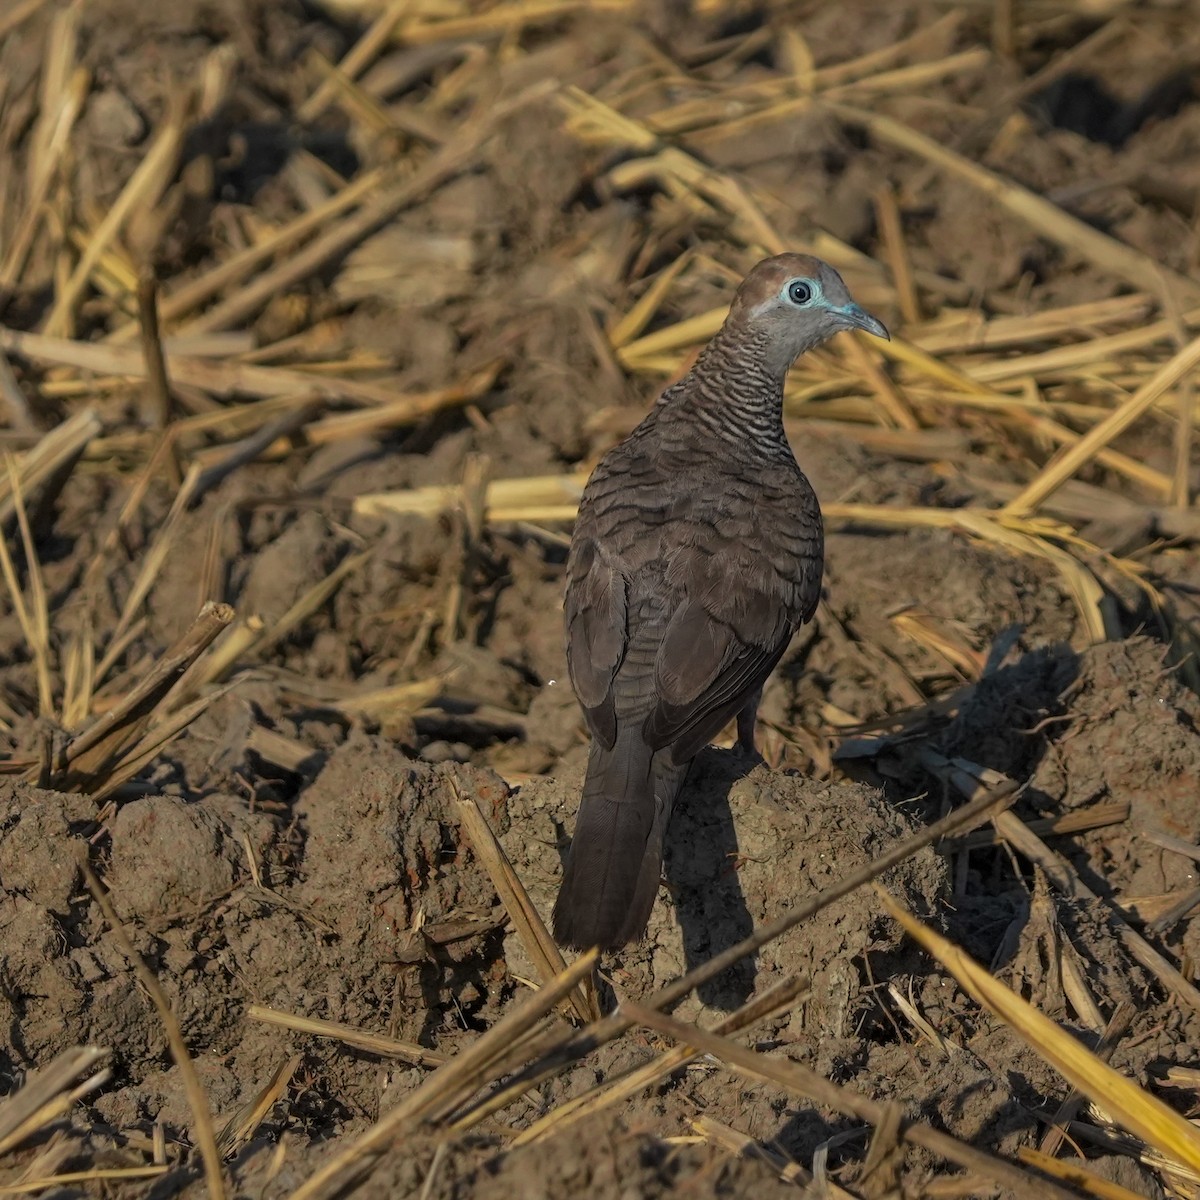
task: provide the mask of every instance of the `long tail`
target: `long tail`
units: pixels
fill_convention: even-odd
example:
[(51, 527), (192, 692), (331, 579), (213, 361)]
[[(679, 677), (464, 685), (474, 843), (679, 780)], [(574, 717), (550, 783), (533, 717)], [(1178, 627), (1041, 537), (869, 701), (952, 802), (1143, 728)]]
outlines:
[(582, 950), (594, 946), (613, 950), (639, 938), (644, 932), (655, 901), (662, 867), (663, 839), (670, 812), (688, 769), (671, 763), (667, 752), (654, 753), (642, 738), (640, 725), (630, 722), (610, 751), (593, 741), (576, 826), (553, 916), (554, 935), (560, 945)]

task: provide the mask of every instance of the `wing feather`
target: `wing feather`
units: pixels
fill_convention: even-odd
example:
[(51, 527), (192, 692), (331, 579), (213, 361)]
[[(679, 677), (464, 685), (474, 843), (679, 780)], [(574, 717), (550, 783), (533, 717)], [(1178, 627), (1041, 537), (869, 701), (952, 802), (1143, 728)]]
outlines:
[(644, 724), (647, 740), (657, 748), (670, 746), (676, 762), (692, 756), (747, 702), (781, 658), (798, 623), (800, 602), (788, 580), (737, 549), (719, 556), (689, 545), (676, 554), (668, 567), (668, 576), (684, 597), (666, 629), (655, 663), (655, 686), (658, 702)]
[(616, 721), (612, 684), (624, 656), (627, 640), (627, 583), (622, 574), (605, 560), (602, 550), (594, 540), (585, 538), (572, 545), (568, 566), (568, 583), (565, 600), (566, 644), (568, 667), (572, 683), (592, 733), (609, 749), (615, 743)]

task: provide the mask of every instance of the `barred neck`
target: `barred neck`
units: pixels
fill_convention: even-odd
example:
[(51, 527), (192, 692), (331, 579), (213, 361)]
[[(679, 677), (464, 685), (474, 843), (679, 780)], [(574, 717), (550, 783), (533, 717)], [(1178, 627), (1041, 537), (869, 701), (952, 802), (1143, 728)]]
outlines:
[(669, 404), (682, 415), (686, 411), (689, 425), (701, 427), (717, 439), (737, 448), (749, 448), (758, 454), (784, 453), (791, 456), (782, 421), (784, 372), (769, 368), (766, 333), (749, 335), (743, 330), (731, 330), (725, 325), (707, 345), (687, 375), (663, 394), (660, 404)]

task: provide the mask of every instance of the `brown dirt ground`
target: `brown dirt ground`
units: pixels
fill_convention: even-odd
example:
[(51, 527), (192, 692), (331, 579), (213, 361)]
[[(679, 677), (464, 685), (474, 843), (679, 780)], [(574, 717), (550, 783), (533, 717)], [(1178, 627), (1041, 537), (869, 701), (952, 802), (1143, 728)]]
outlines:
[[(101, 822), (89, 796), (0, 783), (0, 1092), (81, 1042), (109, 1049), (113, 1079), (35, 1143), (0, 1159), (0, 1184), (14, 1182), (56, 1137), (55, 1170), (146, 1165), (161, 1125), (172, 1170), (152, 1184), (62, 1186), (54, 1195), (202, 1195), (187, 1101), (160, 1022), (82, 881), (75, 856), (84, 849), (174, 1008), (220, 1129), (293, 1053), (301, 1058), (287, 1091), (227, 1167), (239, 1195), (281, 1199), (426, 1076), (424, 1069), (247, 1018), (251, 1003), (343, 1023), (454, 1055), (522, 997), (534, 972), (460, 826), (447, 781), (478, 799), (540, 912), (548, 913), (573, 817), (586, 745), (561, 646), (562, 531), (510, 525), (487, 530), (470, 558), (460, 637), (441, 619), (463, 564), (461, 521), (355, 515), (356, 494), (459, 480), (472, 455), (486, 454), (493, 478), (549, 474), (585, 466), (649, 400), (662, 380), (619, 371), (601, 330), (630, 306), (629, 280), (693, 248), (704, 261), (672, 290), (663, 323), (721, 304), (747, 258), (710, 219), (637, 189), (616, 193), (606, 175), (617, 156), (580, 144), (548, 103), (508, 118), (469, 172), (451, 180), (348, 256), (246, 322), (260, 345), (320, 326), (294, 358), (379, 354), (374, 380), (398, 392), (441, 387), (500, 357), (501, 380), (467, 412), (452, 408), (411, 427), (291, 451), (235, 470), (184, 514), (110, 696), (133, 684), (212, 594), (271, 625), (352, 552), (370, 559), (120, 792)], [(606, 961), (607, 995), (645, 996), (941, 814), (948, 797), (917, 757), (922, 745), (1030, 783), (1016, 811), (1030, 819), (1127, 801), (1127, 821), (1052, 841), (1092, 889), (1139, 920), (1197, 884), (1195, 863), (1146, 839), (1155, 832), (1200, 843), (1200, 704), (1152, 612), (1118, 577), (1111, 580), (1122, 637), (1090, 646), (1068, 589), (1054, 567), (943, 531), (838, 528), (830, 530), (826, 601), (767, 689), (762, 763), (748, 769), (722, 748), (703, 753), (670, 834), (666, 878), (646, 941)], [(83, 9), (79, 49), (93, 81), (79, 131), (76, 187), (102, 213), (132, 173), (176, 86), (215, 44), (238, 51), (237, 87), (190, 153), (212, 166), (210, 186), (181, 194), (156, 246), (163, 277), (196, 274), (261, 224), (291, 220), (307, 202), (290, 164), (315, 157), (348, 176), (405, 144), (372, 142), (335, 106), (304, 128), (294, 115), (316, 84), (305, 54), (341, 58), (362, 27), (297, 0), (109, 1)], [(791, 972), (812, 978), (803, 1002), (755, 1028), (752, 1041), (1007, 1157), (1036, 1142), (1069, 1088), (1032, 1049), (973, 1003), (859, 891), (685, 1000), (676, 1014), (707, 1025)], [(643, 1030), (612, 1043), (441, 1152), (433, 1136), (390, 1149), (357, 1194), (438, 1198), (765, 1196), (796, 1191), (769, 1166), (688, 1137), (696, 1115), (717, 1119), (854, 1189), (869, 1130), (774, 1087), (745, 1083), (711, 1059), (539, 1146), (506, 1149), (513, 1132), (665, 1044)], [(703, 145), (707, 162), (788, 198), (794, 239), (819, 226), (873, 255), (879, 251), (871, 198), (882, 179), (913, 190), (904, 225), (915, 269), (962, 284), (956, 298), (1015, 313), (1120, 294), (1122, 282), (1055, 248), (969, 190), (828, 117), (806, 116)], [(1185, 274), (1200, 265), (1193, 201), (1200, 192), (1200, 102), (1146, 97), (1165, 78), (1200, 61), (1200, 20), (1187, 4), (1139, 9), (1136, 32), (1088, 58), (1085, 71), (1117, 94), (1099, 126), (1064, 129), (1075, 92), (1048, 98), (985, 161)], [(1125, 1000), (1136, 1013), (1111, 1062), (1183, 1112), (1195, 1110), (1197, 1092), (1160, 1086), (1170, 1066), (1196, 1066), (1200, 1016), (1175, 1002), (1121, 947), (1102, 904), (1063, 901), (1027, 863), (991, 845), (944, 856), (927, 850), (882, 879), (895, 894), (1090, 1045), (1096, 1036), (1056, 984), (1055, 946), (1075, 956), (1104, 1017)], [(948, 5), (847, 0), (836, 5), (661, 5), (624, 19), (583, 10), (526, 31), (487, 63), (505, 93), (548, 75), (594, 90), (654, 52), (686, 59), (708, 44), (796, 24), (820, 65), (880, 49), (941, 17)], [(106, 638), (175, 496), (171, 480), (156, 477), (92, 594), (81, 585), (141, 466), (84, 461), (35, 525), (58, 649), (85, 618)], [(978, 415), (946, 426), (949, 454), (898, 456), (821, 425), (795, 424), (797, 453), (823, 499), (898, 505), (990, 503), (985, 481), (1025, 480), (1035, 456)], [(1050, 3), (1022, 37), (1017, 56), (898, 99), (894, 110), (933, 137), (950, 139), (1101, 21)], [(950, 713), (867, 758), (832, 759), (845, 726), (898, 714), (966, 682), (960, 671), (890, 619), (910, 605), (982, 656), (1000, 644), (997, 662)], [(8, 595), (0, 600), (0, 749), (15, 761), (37, 757), (44, 738), (34, 666)], [(377, 95), (445, 132), (455, 115), (424, 101), (471, 56), (451, 41), (385, 55), (400, 82)], [(1098, 543), (1131, 551), (1186, 612), (1200, 588), (1196, 547), (1126, 525), (1091, 529)], [(24, 143), (51, 3), (0, 43), (0, 84)], [(345, 693), (453, 672), (437, 700), (414, 713), (347, 714)], [(1079, 1144), (1091, 1167), (1142, 1196), (1166, 1196), (1163, 1180), (1109, 1142)], [(55, 373), (13, 358), (43, 430), (80, 404), (45, 388)], [(711, 78), (750, 82), (781, 69), (775, 37), (719, 62)], [(1155, 941), (1187, 975), (1200, 963), (1200, 919), (1183, 918)], [(117, 387), (94, 398), (110, 432), (139, 429), (139, 393)], [(1118, 445), (1169, 472), (1171, 431), (1157, 419)], [(12, 298), (4, 324), (37, 329), (53, 268)], [(971, 6), (933, 51), (988, 44), (988, 17)], [(946, 1165), (914, 1152), (904, 1166), (903, 1196), (917, 1196)], [(104, 336), (113, 306), (94, 294), (80, 312), (79, 337)], [(948, 1041), (940, 1047), (906, 1021), (889, 983)], [(1115, 477), (1090, 467), (1086, 481), (1143, 500)]]

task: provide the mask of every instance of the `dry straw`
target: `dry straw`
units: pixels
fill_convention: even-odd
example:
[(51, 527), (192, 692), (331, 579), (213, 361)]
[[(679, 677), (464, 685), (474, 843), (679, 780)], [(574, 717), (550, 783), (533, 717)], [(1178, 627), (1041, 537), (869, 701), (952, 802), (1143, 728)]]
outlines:
[[(997, 832), (1011, 847), (1042, 870), (1053, 887), (1065, 897), (1100, 903), (1100, 897), (1084, 883), (1067, 859), (1051, 850), (1030, 828), (1013, 813), (1002, 813), (995, 820)], [(1132, 958), (1153, 975), (1164, 989), (1178, 1001), (1200, 1013), (1200, 990), (1163, 954), (1132, 928), (1114, 902), (1106, 904), (1116, 934)], [(933, 774), (967, 797), (976, 797), (986, 790), (1012, 783), (1000, 773), (961, 758), (948, 759), (927, 745), (918, 750), (919, 761)]]
[(593, 970), (597, 955), (590, 951), (565, 970), (554, 981), (526, 997), (467, 1049), (437, 1070), (384, 1115), (371, 1129), (332, 1155), (308, 1181), (291, 1194), (290, 1200), (317, 1200), (338, 1192), (346, 1178), (362, 1169), (400, 1134), (411, 1130), (420, 1121), (433, 1119), (454, 1107), (489, 1081), (491, 1065), (505, 1053), (509, 1045), (533, 1029), (539, 1021), (574, 991)]
[(81, 1099), (107, 1082), (110, 1077), (110, 1069), (101, 1066), (109, 1056), (108, 1051), (97, 1046), (77, 1046), (63, 1052), (45, 1067), (30, 1073), (23, 1085), (0, 1104), (0, 1154), (7, 1153), (67, 1114)]
[[(668, 1036), (693, 1049), (711, 1055), (749, 1080), (774, 1084), (832, 1110), (878, 1126), (890, 1120), (887, 1106), (845, 1087), (833, 1083), (800, 1064), (745, 1048), (730, 1040), (669, 1017), (642, 1005), (625, 1002), (622, 1009), (630, 1020)], [(897, 1131), (905, 1141), (932, 1152), (996, 1184), (1013, 1190), (1015, 1194), (1035, 1200), (1066, 1200), (1072, 1194), (1052, 1183), (1041, 1180), (1011, 1163), (974, 1148), (922, 1121), (903, 1122)]]
[[(566, 963), (501, 845), (487, 821), (475, 797), (462, 791), (452, 776), (446, 781), (453, 797), (454, 808), (475, 854), (487, 871), (513, 926), (543, 985), (548, 985), (566, 970)], [(594, 992), (588, 985), (589, 980), (568, 994), (568, 1002), (576, 1017), (585, 1024), (600, 1017)]]
[(79, 864), (89, 890), (108, 923), (112, 932), (138, 980), (149, 995), (163, 1025), (172, 1058), (180, 1072), (193, 1120), (193, 1137), (202, 1158), (208, 1195), (214, 1200), (222, 1200), (226, 1193), (220, 1153), (214, 1132), (208, 1101), (188, 1051), (179, 1022), (158, 980), (137, 951), (114, 909), (109, 895), (94, 874), (87, 860), (85, 851), (80, 851)]
[(384, 1057), (394, 1057), (422, 1066), (433, 1068), (443, 1065), (449, 1059), (446, 1055), (414, 1044), (378, 1035), (341, 1023), (317, 1019), (279, 1011), (259, 1005), (250, 1005), (245, 1012), (248, 1018), (289, 1029), (302, 1034), (333, 1039)]
[[(643, 1001), (646, 1007), (658, 1011), (668, 1010), (692, 991), (864, 885), (942, 838), (969, 830), (985, 818), (1013, 803), (1016, 788), (1009, 784), (977, 796), (958, 809), (902, 841), (816, 895), (800, 903)], [(466, 1129), (505, 1107), (590, 1052), (626, 1032), (635, 1023), (619, 1011), (577, 1032), (552, 1039), (542, 1053), (532, 1059), (529, 1066), (456, 1118), (455, 1128)]]
[[(364, 543), (272, 621), (224, 606), (222, 523), (235, 519), (233, 505), (212, 516), (197, 585), (197, 622), (165, 652), (149, 645), (147, 605), (204, 497), (248, 465), (412, 426), (455, 408), (486, 430), (488, 404), (504, 400), (501, 357), (419, 393), (394, 387), (388, 359), (336, 349), (340, 313), (260, 347), (251, 324), (263, 309), (328, 270), (370, 235), (476, 163), (504, 120), (532, 106), (559, 115), (568, 133), (594, 150), (588, 188), (601, 196), (639, 187), (656, 195), (648, 244), (588, 260), (609, 278), (634, 280), (591, 325), (596, 354), (617, 385), (622, 370), (650, 389), (678, 373), (724, 318), (724, 307), (694, 312), (693, 285), (736, 276), (760, 254), (796, 247), (832, 260), (864, 300), (901, 316), (895, 340), (882, 348), (850, 338), (800, 362), (786, 389), (787, 432), (799, 441), (836, 436), (875, 454), (914, 460), (975, 490), (976, 501), (945, 508), (856, 503), (853, 495), (825, 505), (830, 526), (941, 530), (1049, 565), (1074, 601), (1083, 638), (1096, 643), (1122, 633), (1106, 581), (1134, 586), (1185, 649), (1189, 635), (1140, 562), (1104, 553), (1076, 532), (1097, 516), (1193, 539), (1200, 531), (1188, 494), (1196, 399), (1190, 379), (1200, 361), (1200, 285), (976, 160), (1023, 99), (1130, 29), (1110, 18), (942, 145), (905, 120), (945, 81), (970, 81), (1018, 42), (1020, 6), (995, 5), (992, 47), (966, 44), (971, 22), (961, 7), (864, 56), (822, 65), (796, 25), (731, 36), (705, 60), (634, 46), (631, 70), (603, 83), (521, 85), (497, 100), (489, 69), (524, 68), (522, 34), (551, 38), (586, 6), (622, 14), (627, 1), (505, 0), (476, 13), (396, 0), (337, 0), (366, 31), (340, 62), (305, 62), (313, 88), (298, 110), (302, 124), (338, 105), (361, 145), (388, 151), (350, 181), (297, 154), (304, 209), (271, 225), (249, 216), (226, 252), (188, 277), (153, 278), (142, 256), (157, 249), (185, 142), (233, 88), (235, 63), (221, 47), (172, 98), (137, 167), (106, 210), (72, 193), (81, 119), (92, 83), (81, 56), (82, 5), (65, 5), (48, 17), (22, 178), (0, 186), (0, 305), (51, 278), (51, 306), (39, 333), (0, 326), (0, 398), (11, 417), (0, 480), (0, 568), (28, 656), (37, 712), (66, 731), (5, 771), (105, 800), (130, 781), (253, 667), (283, 700), (319, 701), (353, 720), (389, 720), (436, 704), (451, 676), (414, 667), (440, 619), (446, 645), (473, 634), (469, 593), (490, 523), (562, 542), (542, 526), (572, 521), (587, 472), (492, 481), (487, 463), (472, 461), (461, 485), (358, 496), (357, 517), (454, 514), (462, 544), (399, 672), (367, 690), (294, 675), (277, 664), (282, 650), (371, 559)], [(925, 769), (971, 798), (966, 806), (643, 1002), (598, 1019), (588, 956), (567, 968), (475, 800), (453, 785), (464, 832), (489, 873), (542, 986), (455, 1058), (347, 1026), (253, 1006), (250, 1018), (429, 1067), (431, 1075), (360, 1139), (344, 1145), (296, 1196), (322, 1196), (372, 1164), (397, 1136), (432, 1127), (446, 1144), (640, 1021), (681, 1044), (543, 1116), (516, 1140), (541, 1141), (661, 1080), (704, 1049), (754, 1078), (771, 1078), (871, 1124), (863, 1185), (881, 1194), (895, 1186), (896, 1146), (914, 1141), (968, 1168), (954, 1186), (1004, 1184), (1023, 1195), (1065, 1196), (1063, 1188), (829, 1084), (729, 1039), (797, 997), (804, 981), (791, 978), (706, 1032), (660, 1015), (694, 987), (927, 844), (991, 813), (994, 827), (948, 847), (955, 852), (999, 841), (1036, 866), (1059, 894), (1095, 900), (1072, 867), (1041, 839), (1126, 819), (1119, 803), (1037, 824), (1003, 811), (1017, 785), (967, 760), (947, 760), (924, 749)], [(971, 188), (1003, 218), (1136, 291), (1034, 312), (998, 294), (980, 311), (969, 284), (920, 267), (904, 216), (914, 194), (883, 185), (872, 197), (882, 246), (876, 259), (812, 224), (799, 239), (791, 200), (721, 162), (720, 144), (801, 116), (835, 120)], [(1039, 1022), (959, 952), (913, 926), (986, 1003), (1015, 1025), (1074, 1085), (1040, 1150), (1023, 1155), (1042, 1173), (1098, 1197), (1122, 1190), (1046, 1156), (1078, 1128), (1084, 1097), (1097, 1095), (1137, 1142), (1101, 1142), (1149, 1157), (1173, 1180), (1196, 1165), (1196, 1136), (1100, 1061), (1121, 1038), (1123, 1013), (1103, 1022), (1085, 976), (1059, 955), (1072, 1008), (1107, 1037), (1093, 1057)], [(851, 747), (858, 758), (920, 737), (970, 696), (995, 658), (926, 610), (893, 614), (895, 632), (933, 657), (952, 689), (936, 697), (888, 650), (843, 633), (846, 647), (912, 707), (875, 723), (888, 736)], [(78, 624), (63, 629), (40, 565), (36, 533), (74, 471), (103, 472), (126, 493), (86, 569)], [(286, 1092), (298, 1060), (289, 1054), (216, 1135), (170, 1009), (144, 963), (126, 950), (158, 1007), (186, 1084), (211, 1195), (221, 1194), (220, 1156), (242, 1147)], [(67, 1054), (0, 1107), (0, 1151), (25, 1144), (103, 1080), (100, 1050)], [(426, 103), (387, 105), (366, 72), (390, 45), (440, 56)], [(1179, 1003), (1200, 1010), (1200, 992), (1168, 956), (1115, 914), (1119, 942)], [(154, 1178), (164, 1164), (60, 1173), (48, 1157), (42, 1171), (6, 1191)], [(808, 1176), (735, 1129), (701, 1117), (689, 1135), (762, 1159), (795, 1184)], [(259, 727), (246, 743), (293, 771), (311, 760), (304, 743)], [(1143, 462), (1120, 438), (1137, 425), (1171, 447), (1162, 463)], [(124, 553), (162, 487), (172, 504), (130, 563)], [(110, 626), (101, 599), (118, 562), (132, 574)], [(110, 414), (145, 390), (151, 428), (113, 422)], [(0, 16), (0, 37), (32, 18), (45, 0), (22, 0)], [(1189, 911), (1190, 893), (1144, 910), (1157, 928)], [(781, 70), (734, 70), (772, 41)], [(94, 307), (105, 326), (93, 341), (71, 336)], [(124, 940), (105, 893), (88, 874), (96, 899)], [(621, 427), (620, 414), (598, 414), (597, 432)], [(0, 719), (12, 727), (24, 715), (2, 700)], [(1001, 478), (983, 462), (1018, 464)], [(722, 230), (715, 248), (696, 231)], [(16, 145), (0, 127), (0, 154)]]
[[(1096, 643), (1106, 641), (1116, 632), (1111, 606), (1091, 567), (1071, 549), (1091, 550), (1066, 527), (1053, 522), (1030, 520), (983, 508), (941, 508), (832, 503), (822, 506), (826, 523), (885, 528), (934, 528), (956, 530), (1019, 555), (1044, 559), (1056, 568), (1073, 597), (1090, 639)], [(533, 524), (572, 521), (587, 473), (576, 474), (495, 481), (487, 486), (485, 502), (488, 519), (493, 522), (524, 522)], [(397, 492), (364, 494), (354, 501), (355, 511), (364, 515), (409, 514), (430, 516), (453, 509), (462, 493), (456, 486), (430, 486)]]
[(970, 995), (1016, 1032), (1080, 1092), (1098, 1102), (1123, 1127), (1186, 1168), (1200, 1172), (1200, 1131), (1166, 1104), (1112, 1068), (1071, 1035), (1007, 987), (953, 943), (919, 921), (881, 887), (875, 891), (884, 907), (926, 951), (938, 960)]
[[(676, 1048), (560, 1104), (513, 1139), (514, 1146), (537, 1142), (559, 1135), (576, 1123), (630, 1099), (665, 1079), (697, 1057), (686, 1048)], [(780, 981), (760, 996), (754, 998), (719, 1023), (714, 1032), (725, 1035), (740, 1031), (790, 1008), (808, 992), (808, 980), (799, 976), (789, 976)]]

